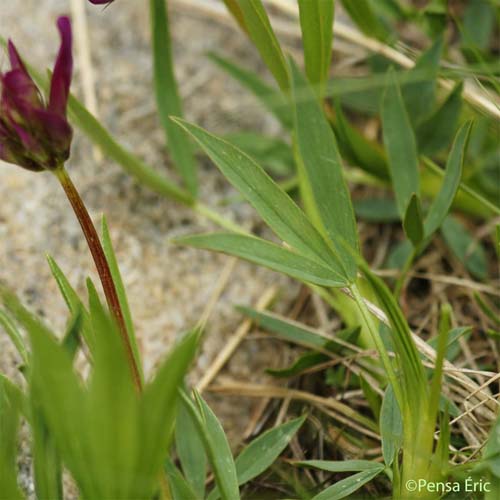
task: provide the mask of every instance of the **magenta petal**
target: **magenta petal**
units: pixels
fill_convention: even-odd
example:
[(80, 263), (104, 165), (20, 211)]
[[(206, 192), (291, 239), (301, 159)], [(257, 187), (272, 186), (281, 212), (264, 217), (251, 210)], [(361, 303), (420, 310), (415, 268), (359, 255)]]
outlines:
[(8, 50), (9, 58), (11, 65), (12, 70), (19, 69), (23, 71), (23, 72), (27, 73), (27, 71), (23, 63), (15, 46), (11, 40), (9, 40), (8, 43)]
[(115, 0), (89, 0), (90, 2), (91, 3), (96, 5), (107, 4), (111, 3)]
[(66, 116), (66, 110), (73, 69), (72, 48), (72, 32), (70, 18), (63, 16), (58, 19), (57, 24), (61, 37), (61, 44), (54, 68), (51, 84), (50, 95), (48, 109), (53, 112), (62, 116)]
[(37, 87), (29, 75), (21, 69), (17, 68), (6, 73), (2, 78), (3, 88), (3, 93), (20, 96), (24, 101), (28, 102), (33, 106), (42, 107), (43, 103)]
[(33, 110), (33, 116), (39, 124), (40, 128), (44, 130), (54, 148), (64, 156), (68, 155), (72, 137), (72, 129), (67, 120), (59, 115), (47, 110), (41, 109)]

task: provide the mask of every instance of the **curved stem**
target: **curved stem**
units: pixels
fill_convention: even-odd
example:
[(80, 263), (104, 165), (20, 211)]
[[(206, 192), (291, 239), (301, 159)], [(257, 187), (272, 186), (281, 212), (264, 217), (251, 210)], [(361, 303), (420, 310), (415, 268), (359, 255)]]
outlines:
[(120, 335), (122, 339), (130, 368), (133, 381), (138, 391), (142, 391), (142, 383), (140, 373), (133, 352), (117, 292), (108, 263), (97, 232), (83, 201), (71, 179), (65, 169), (62, 167), (55, 170), (54, 172), (65, 192), (79, 222), (86, 239), (100, 278), (108, 306), (117, 323)]

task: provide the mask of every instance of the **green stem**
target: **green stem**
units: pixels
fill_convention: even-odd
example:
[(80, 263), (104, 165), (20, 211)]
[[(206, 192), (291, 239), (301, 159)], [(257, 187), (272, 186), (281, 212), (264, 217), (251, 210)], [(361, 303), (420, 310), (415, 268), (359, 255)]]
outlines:
[(403, 397), (397, 377), (385, 347), (381, 338), (376, 324), (356, 284), (352, 284), (349, 288), (353, 298), (359, 309), (367, 330), (369, 331), (375, 346), (378, 352), (388, 379), (393, 389), (397, 401), (401, 408), (403, 408)]
[(107, 260), (96, 230), (84, 203), (71, 179), (66, 171), (63, 167), (59, 167), (54, 172), (65, 192), (79, 222), (87, 242), (98, 272), (109, 308), (117, 323), (120, 335), (122, 339), (130, 368), (133, 381), (138, 391), (142, 391), (142, 383), (140, 374), (132, 349), (118, 295)]

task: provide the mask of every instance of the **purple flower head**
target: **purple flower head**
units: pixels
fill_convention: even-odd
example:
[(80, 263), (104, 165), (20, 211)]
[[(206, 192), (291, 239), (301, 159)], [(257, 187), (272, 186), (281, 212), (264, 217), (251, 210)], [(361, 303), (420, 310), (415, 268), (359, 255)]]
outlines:
[(0, 73), (0, 159), (33, 171), (51, 170), (59, 167), (69, 158), (72, 135), (72, 130), (67, 120), (66, 111), (72, 74), (72, 37), (71, 24), (68, 17), (60, 17), (57, 22), (61, 38), (61, 44), (52, 75), (49, 98), (47, 103), (29, 74), (13, 43), (9, 39), (8, 52), (11, 69), (5, 73)]
[(96, 5), (109, 4), (113, 2), (115, 0), (89, 0), (90, 2), (91, 3)]

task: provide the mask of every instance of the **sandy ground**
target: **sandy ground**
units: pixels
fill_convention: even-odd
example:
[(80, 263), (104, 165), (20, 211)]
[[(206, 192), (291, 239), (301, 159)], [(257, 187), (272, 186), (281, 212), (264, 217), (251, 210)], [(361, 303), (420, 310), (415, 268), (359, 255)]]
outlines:
[[(212, 293), (216, 282), (227, 261), (227, 257), (174, 246), (167, 241), (174, 236), (207, 230), (214, 227), (188, 209), (161, 198), (138, 185), (115, 164), (106, 160), (95, 162), (90, 142), (76, 129), (69, 170), (97, 224), (102, 212), (107, 216), (127, 290), (147, 373), (151, 372), (178, 334), (196, 323)], [(92, 262), (78, 225), (56, 180), (49, 173), (35, 174), (7, 164), (0, 164), (0, 277), (35, 311), (58, 331), (62, 331), (68, 316), (45, 259), (47, 253), (53, 256), (80, 292), (85, 293), (85, 278), (89, 275), (97, 281)], [(168, 170), (163, 135), (155, 115), (151, 71), (148, 12), (144, 1), (121, 0), (107, 9), (87, 7), (100, 118), (124, 144), (160, 170)], [(225, 52), (258, 64), (257, 59), (242, 35), (231, 29), (182, 11), (172, 10), (172, 22), (177, 72), (188, 118), (213, 131), (222, 132), (247, 128), (274, 132), (278, 125), (261, 112), (241, 89), (210, 63), (204, 55), (207, 50)], [(239, 262), (207, 326), (206, 339), (193, 371), (193, 380), (198, 379), (242, 320), (232, 306), (237, 303), (254, 304), (270, 284), (280, 283), (284, 299), (296, 293), (298, 287), (279, 275)], [(59, 42), (54, 24), (58, 15), (69, 12), (69, 0), (16, 0), (0, 6), (0, 34), (14, 40), (22, 54), (41, 69), (52, 65)], [(231, 376), (255, 381), (262, 377), (262, 368), (276, 361), (276, 354), (269, 344), (257, 341), (246, 341), (228, 366)], [(223, 198), (234, 193), (215, 168), (205, 162), (200, 172), (203, 201), (214, 206)], [(250, 408), (220, 399), (212, 400), (230, 435), (240, 436)], [(0, 335), (0, 369), (15, 378), (19, 361), (6, 335)], [(229, 217), (250, 224), (259, 221), (249, 206), (238, 205), (220, 209)], [(81, 97), (81, 70), (77, 64), (73, 89)], [(4, 55), (1, 60), (2, 70), (8, 67)]]

